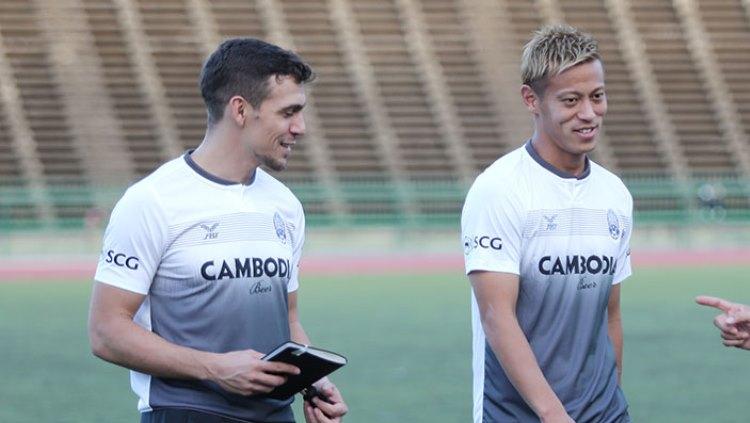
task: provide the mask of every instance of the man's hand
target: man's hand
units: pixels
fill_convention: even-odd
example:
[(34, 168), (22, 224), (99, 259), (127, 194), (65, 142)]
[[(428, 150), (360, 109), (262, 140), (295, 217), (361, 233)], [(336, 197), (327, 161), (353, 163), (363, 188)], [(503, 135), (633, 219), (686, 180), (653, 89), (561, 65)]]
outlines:
[(305, 419), (307, 423), (337, 423), (342, 421), (342, 417), (348, 412), (348, 408), (336, 386), (325, 378), (313, 384), (323, 398), (317, 397), (313, 397), (312, 401), (304, 401), (303, 407), (304, 411)]
[(298, 368), (287, 363), (266, 361), (262, 360), (263, 354), (253, 350), (244, 350), (214, 355), (208, 367), (209, 380), (213, 381), (227, 391), (246, 396), (267, 393), (286, 381), (288, 375), (295, 375), (301, 373)]
[(708, 296), (700, 296), (696, 298), (696, 302), (701, 305), (713, 307), (724, 312), (714, 318), (714, 325), (720, 330), (724, 345), (730, 347), (735, 347), (750, 350), (750, 307), (745, 305), (728, 301), (720, 298)]

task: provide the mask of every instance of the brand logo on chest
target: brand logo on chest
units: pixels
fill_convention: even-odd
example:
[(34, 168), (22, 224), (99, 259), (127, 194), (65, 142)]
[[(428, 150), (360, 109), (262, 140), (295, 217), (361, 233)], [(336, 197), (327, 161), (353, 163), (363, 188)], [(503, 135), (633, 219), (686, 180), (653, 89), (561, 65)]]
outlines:
[(218, 238), (219, 233), (218, 233), (217, 229), (219, 225), (218, 221), (217, 223), (210, 224), (200, 224), (199, 226), (206, 231), (205, 236), (202, 240), (207, 240), (214, 239)]
[(547, 231), (552, 231), (556, 230), (558, 226), (556, 222), (555, 221), (557, 217), (557, 214), (555, 214), (550, 216), (544, 215), (543, 214), (544, 224), (544, 229)]
[(291, 274), (290, 260), (283, 258), (266, 258), (249, 257), (245, 258), (237, 258), (216, 262), (212, 260), (206, 262), (201, 266), (200, 271), (203, 278), (207, 280), (215, 280), (245, 278), (276, 277), (283, 278), (289, 278)]
[(589, 256), (579, 255), (574, 255), (570, 256), (560, 257), (545, 256), (541, 258), (538, 264), (538, 269), (541, 274), (546, 275), (565, 275), (576, 274), (580, 275), (587, 274), (615, 275), (618, 261), (611, 256), (605, 256), (593, 255)]

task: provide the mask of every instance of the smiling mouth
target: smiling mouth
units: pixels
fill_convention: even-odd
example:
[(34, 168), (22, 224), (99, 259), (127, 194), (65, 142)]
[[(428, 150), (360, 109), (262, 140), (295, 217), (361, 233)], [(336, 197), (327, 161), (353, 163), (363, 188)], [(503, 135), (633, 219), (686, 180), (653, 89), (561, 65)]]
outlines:
[(595, 127), (590, 127), (573, 130), (575, 132), (586, 135), (587, 134), (589, 134), (593, 132), (597, 129), (596, 125)]

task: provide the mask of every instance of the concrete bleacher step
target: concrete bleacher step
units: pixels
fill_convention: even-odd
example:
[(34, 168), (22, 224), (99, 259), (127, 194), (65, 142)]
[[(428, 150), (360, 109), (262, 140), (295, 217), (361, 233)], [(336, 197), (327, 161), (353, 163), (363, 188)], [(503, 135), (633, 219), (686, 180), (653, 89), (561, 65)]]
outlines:
[[(724, 138), (716, 116), (712, 109), (703, 82), (698, 78), (699, 73), (687, 48), (685, 37), (680, 27), (678, 18), (671, 2), (664, 0), (657, 1), (633, 0), (632, 9), (637, 25), (646, 43), (646, 51), (653, 66), (659, 86), (679, 139), (684, 148), (690, 172), (710, 170), (716, 172), (731, 174), (738, 172), (737, 165), (732, 160), (728, 141)], [(717, 147), (707, 150), (697, 150), (691, 140), (692, 132), (697, 130), (712, 136), (704, 141)], [(726, 167), (717, 166), (706, 167), (706, 162), (722, 164)]]
[[(407, 180), (457, 179), (457, 172), (439, 107), (448, 107), (462, 145), (469, 151), (477, 172), (524, 139), (507, 139), (514, 126), (503, 127), (485, 75), (480, 72), (480, 54), (470, 37), (464, 0), (347, 0), (364, 43), (362, 52), (372, 67), (378, 106), (363, 94), (357, 68), (345, 46), (345, 31), (334, 22), (329, 0), (286, 0), (274, 2), (285, 28), (273, 28), (258, 0), (216, 0), (191, 3), (185, 0), (132, 0), (138, 11), (146, 53), (153, 62), (181, 148), (195, 147), (202, 139), (206, 116), (197, 88), (198, 73), (208, 45), (215, 41), (199, 30), (193, 13), (197, 3), (204, 4), (219, 39), (234, 36), (268, 37), (279, 32), (288, 33), (295, 48), (320, 73), (310, 92), (320, 133), (315, 133), (331, 151), (330, 169), (336, 179), (353, 180), (363, 175), (387, 180), (393, 173), (371, 112), (382, 107), (393, 132), (396, 157), (404, 161)], [(686, 40), (672, 0), (631, 0), (631, 8), (670, 121), (686, 158), (689, 174), (697, 176), (738, 175), (738, 167), (702, 75), (686, 46)], [(86, 184), (88, 176), (75, 142), (65, 95), (60, 91), (51, 44), (42, 34), (37, 19), (39, 2), (5, 0), (0, 5), (0, 28), (8, 62), (46, 180), (51, 185)], [(606, 65), (609, 112), (603, 131), (619, 171), (628, 175), (668, 175), (668, 160), (623, 53), (604, 1), (594, 0), (558, 0), (550, 3), (558, 7), (566, 21), (593, 33), (599, 39)], [(120, 7), (116, 0), (81, 0), (104, 85), (137, 173), (142, 176), (169, 157), (160, 141), (165, 121), (154, 119), (154, 105), (125, 34)], [(750, 25), (741, 0), (708, 0), (696, 2), (722, 77), (730, 89), (734, 106), (746, 131), (750, 123)], [(517, 64), (522, 46), (541, 23), (543, 2), (497, 1), (506, 11), (516, 56), (501, 59)], [(437, 91), (427, 80), (425, 61), (416, 53), (404, 4), (414, 4), (423, 20), (418, 29), (433, 47), (433, 58), (448, 102), (435, 105), (429, 97)], [(0, 184), (24, 179), (0, 101)], [(320, 182), (311, 160), (310, 138), (300, 140), (284, 179)], [(90, 203), (85, 199), (75, 205), (56, 204), (57, 216), (81, 216)], [(347, 197), (352, 210), (367, 211), (376, 206), (394, 211), (394, 200), (367, 203)], [(664, 207), (667, 202), (637, 200), (639, 207)], [(326, 210), (325, 200), (311, 201), (313, 210)], [(34, 208), (25, 202), (12, 212), (23, 214)], [(0, 218), (8, 215), (0, 199)], [(521, 102), (519, 96), (502, 101)]]
[(745, 139), (748, 139), (750, 128), (750, 97), (744, 93), (750, 93), (750, 55), (747, 50), (750, 40), (750, 24), (742, 0), (712, 0), (697, 3), (698, 10), (701, 16), (710, 42), (718, 62), (718, 66), (727, 85), (731, 87), (731, 93), (741, 123), (745, 131)]
[(424, 79), (420, 77), (416, 58), (410, 52), (398, 7), (393, 1), (352, 0), (351, 4), (354, 16), (364, 42), (365, 52), (371, 65), (378, 89), (397, 138), (397, 149), (405, 160), (404, 164), (409, 177), (428, 171), (444, 172), (447, 178), (455, 177), (454, 164), (447, 160), (442, 163), (434, 162), (413, 166), (408, 162), (412, 160), (421, 161), (420, 157), (411, 155), (408, 150), (412, 135), (409, 128), (398, 119), (402, 116), (409, 115), (430, 123), (430, 131), (422, 130), (419, 135), (432, 138), (435, 142), (423, 146), (424, 157), (436, 155), (440, 157), (449, 157), (447, 142), (438, 130), (439, 122), (425, 99), (428, 95)]
[[(464, 27), (466, 23), (461, 19), (461, 4), (453, 0), (434, 1), (430, 0), (421, 0), (419, 4), (424, 17), (427, 31), (435, 48), (436, 57), (441, 68), (448, 92), (453, 103), (463, 143), (472, 157), (494, 155), (498, 157), (507, 151), (507, 141), (503, 140), (502, 124), (493, 112), (492, 99), (488, 97), (492, 91), (487, 88), (481, 74), (479, 62), (468, 34)], [(484, 140), (475, 138), (481, 136), (494, 139), (496, 148), (489, 153), (482, 145)], [(476, 161), (472, 163), (474, 172), (478, 173), (486, 167), (487, 161)]]
[[(55, 184), (59, 178), (64, 178), (70, 183), (86, 186), (89, 182), (81, 160), (81, 155), (74, 142), (57, 78), (51, 64), (50, 44), (41, 30), (36, 5), (30, 2), (9, 0), (0, 4), (0, 31), (4, 45), (6, 56), (0, 60), (7, 60), (6, 64), (12, 73), (13, 83), (18, 91), (18, 98), (36, 146), (35, 154), (42, 166), (42, 181), (35, 182), (50, 186)], [(91, 205), (90, 199), (84, 196), (78, 200), (71, 200), (67, 205), (53, 199), (51, 213), (53, 218), (81, 217)]]
[[(561, 1), (559, 4), (564, 17), (569, 23), (589, 32), (597, 38), (604, 59), (606, 74), (606, 86), (609, 110), (604, 126), (605, 133), (617, 165), (632, 171), (639, 171), (638, 163), (629, 162), (626, 157), (633, 149), (633, 139), (648, 140), (637, 148), (640, 154), (653, 156), (655, 162), (666, 168), (667, 159), (659, 149), (655, 134), (651, 132), (648, 117), (635, 90), (635, 81), (625, 64), (625, 55), (618, 39), (612, 30), (614, 24), (603, 2), (594, 0), (580, 0), (578, 1)], [(650, 171), (654, 168), (649, 162), (643, 161), (643, 171)]]

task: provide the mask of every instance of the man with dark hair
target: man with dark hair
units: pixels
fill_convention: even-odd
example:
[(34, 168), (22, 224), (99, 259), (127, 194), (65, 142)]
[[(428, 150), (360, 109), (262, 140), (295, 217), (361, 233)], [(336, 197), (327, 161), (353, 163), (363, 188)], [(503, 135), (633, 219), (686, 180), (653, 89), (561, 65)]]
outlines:
[(565, 24), (540, 28), (523, 51), (521, 97), (534, 120), (534, 133), (525, 145), (497, 160), (476, 179), (466, 198), (462, 216), (463, 245), (466, 271), (473, 289), (472, 304), (474, 391), (474, 422), (629, 423), (626, 401), (619, 384), (623, 343), (620, 310), (620, 283), (631, 274), (629, 243), (632, 230), (632, 196), (619, 178), (587, 158), (594, 148), (607, 108), (603, 67), (595, 39)]
[[(200, 87), (208, 112), (208, 128), (200, 147), (168, 162), (128, 189), (114, 209), (104, 237), (104, 247), (96, 272), (90, 309), (89, 332), (92, 350), (100, 358), (131, 369), (131, 386), (140, 398), (141, 422), (294, 422), (290, 399), (276, 400), (263, 396), (300, 370), (294, 366), (260, 360), (264, 353), (289, 340), (309, 345), (309, 340), (299, 320), (297, 306), (298, 266), (304, 239), (305, 220), (301, 204), (287, 188), (261, 168), (284, 170), (295, 141), (305, 133), (303, 110), (306, 100), (304, 84), (314, 78), (310, 67), (293, 53), (255, 39), (235, 39), (224, 42), (207, 60), (202, 70)], [(317, 397), (303, 405), (307, 423), (339, 422), (348, 409), (336, 387), (325, 378), (315, 384), (327, 401)]]
[(202, 70), (200, 80), (200, 88), (209, 116), (209, 124), (220, 121), (224, 113), (225, 106), (234, 95), (241, 95), (253, 108), (258, 108), (267, 96), (271, 87), (269, 76), (273, 75), (277, 78), (290, 77), (298, 84), (310, 83), (314, 77), (311, 68), (293, 53), (256, 39), (230, 39), (221, 44), (217, 50), (208, 58)]

